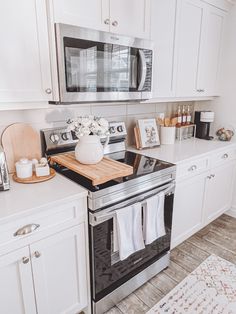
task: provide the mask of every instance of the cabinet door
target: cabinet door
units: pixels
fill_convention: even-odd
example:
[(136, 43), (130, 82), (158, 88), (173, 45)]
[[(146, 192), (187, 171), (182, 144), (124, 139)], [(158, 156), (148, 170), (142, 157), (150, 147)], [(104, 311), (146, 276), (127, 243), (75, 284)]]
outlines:
[(175, 36), (176, 14), (176, 8), (177, 0), (152, 0), (151, 5), (151, 39), (154, 43), (154, 53), (153, 76), (153, 97), (167, 97), (174, 96), (175, 92), (174, 79), (175, 43)]
[[(0, 314), (8, 314), (12, 313), (17, 314), (36, 314), (35, 298), (34, 293), (32, 276), (31, 265), (29, 257), (29, 251), (28, 247), (26, 247), (8, 254), (0, 257)], [(25, 263), (23, 263), (23, 258), (25, 258)]]
[(30, 246), (32, 259), (32, 264), (35, 287), (36, 299), (38, 314), (44, 314), (77, 313), (87, 306), (87, 286), (86, 253), (85, 245), (86, 241), (85, 234), (85, 228), (84, 223), (77, 226), (42, 240)]
[(83, 27), (91, 28), (99, 30), (109, 31), (109, 0), (86, 0), (86, 2), (83, 0), (53, 0), (54, 16), (54, 21), (57, 23), (62, 23), (80, 26)]
[(203, 215), (203, 204), (204, 198), (205, 180), (206, 174), (202, 174), (189, 179), (185, 180), (181, 182), (177, 182), (176, 185), (173, 214), (172, 231), (172, 240), (171, 244), (172, 248), (179, 244), (196, 232), (200, 229), (202, 225)]
[(150, 0), (118, 0), (120, 1), (114, 0), (110, 0), (110, 32), (141, 38), (150, 38)]
[(197, 89), (202, 91), (202, 95), (213, 96), (217, 95), (218, 75), (221, 56), (221, 47), (225, 16), (225, 12), (210, 5), (206, 7), (205, 16), (203, 24), (203, 37), (202, 35), (203, 42), (200, 57), (200, 61), (198, 75), (198, 84)]
[(231, 207), (233, 188), (233, 182), (235, 174), (235, 162), (229, 162), (229, 163), (211, 170), (211, 174), (208, 178), (206, 186), (206, 190), (204, 206), (205, 224), (207, 224), (219, 216)]
[(50, 64), (46, 8), (45, 1), (37, 0), (10, 0), (8, 1), (1, 1), (0, 8), (0, 36), (1, 40), (0, 59), (0, 103), (5, 102), (16, 102), (43, 101), (52, 100)]
[(178, 13), (177, 17), (178, 23), (177, 30), (178, 52), (177, 61), (178, 65), (177, 74), (177, 96), (199, 96), (199, 91), (197, 91), (197, 80), (201, 43), (202, 22), (204, 14), (204, 4), (202, 1), (194, 0), (178, 0)]

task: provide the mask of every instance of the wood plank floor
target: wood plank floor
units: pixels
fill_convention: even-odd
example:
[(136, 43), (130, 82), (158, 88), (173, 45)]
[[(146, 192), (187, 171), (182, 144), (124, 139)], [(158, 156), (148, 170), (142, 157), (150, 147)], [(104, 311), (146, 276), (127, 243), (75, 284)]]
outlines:
[(124, 299), (115, 307), (108, 311), (106, 314), (144, 314), (181, 281), (211, 254), (215, 254), (231, 262), (236, 264), (236, 219), (224, 214), (220, 217), (204, 228), (171, 251), (171, 261), (169, 267), (154, 277), (148, 282)]

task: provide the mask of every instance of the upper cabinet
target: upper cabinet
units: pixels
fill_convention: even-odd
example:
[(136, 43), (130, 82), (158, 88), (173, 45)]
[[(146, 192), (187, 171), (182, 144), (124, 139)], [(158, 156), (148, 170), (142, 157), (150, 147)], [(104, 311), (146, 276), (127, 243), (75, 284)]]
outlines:
[(54, 20), (55, 23), (62, 23), (84, 27), (96, 29), (96, 30), (109, 31), (109, 26), (110, 22), (109, 17), (109, 0), (86, 0), (86, 2), (83, 0), (51, 0), (53, 8)]
[(175, 69), (174, 65), (175, 55), (175, 35), (176, 13), (177, 0), (152, 0), (151, 5), (151, 39), (154, 43), (153, 73), (153, 97), (170, 97), (175, 96), (175, 84), (174, 79)]
[(91, 28), (104, 31), (142, 38), (149, 38), (150, 34), (150, 0), (118, 0), (120, 1), (112, 0), (87, 0), (86, 3), (82, 0), (51, 0), (53, 3), (52, 8), (53, 6), (54, 21), (57, 23), (62, 23)]
[(181, 97), (190, 96), (215, 96), (218, 94), (217, 87), (217, 83), (220, 60), (220, 55), (224, 22), (225, 12), (199, 0), (178, 0), (176, 33), (177, 43), (177, 72), (176, 87), (177, 85), (176, 95)]
[(47, 25), (47, 14), (45, 1), (33, 0), (10, 0), (6, 1), (1, 1), (0, 8), (0, 35), (1, 39), (0, 60), (0, 108), (11, 102), (31, 102), (48, 101), (52, 99), (49, 47)]
[(114, 33), (122, 34), (142, 38), (149, 38), (150, 34), (150, 0), (118, 0), (120, 1), (114, 0), (110, 0), (110, 31)]

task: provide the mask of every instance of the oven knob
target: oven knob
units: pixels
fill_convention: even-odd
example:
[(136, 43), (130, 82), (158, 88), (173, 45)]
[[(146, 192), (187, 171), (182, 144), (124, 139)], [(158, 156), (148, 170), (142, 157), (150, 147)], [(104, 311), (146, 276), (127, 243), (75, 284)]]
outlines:
[(56, 134), (52, 133), (49, 137), (51, 142), (54, 144), (58, 144), (59, 140), (59, 138), (58, 134)]
[(66, 132), (62, 133), (61, 134), (61, 138), (65, 141), (69, 140), (68, 133)]
[(120, 126), (117, 127), (117, 131), (119, 132), (123, 132), (123, 128), (121, 124)]
[(110, 134), (114, 134), (115, 133), (115, 129), (113, 125), (112, 127), (109, 128), (109, 132)]

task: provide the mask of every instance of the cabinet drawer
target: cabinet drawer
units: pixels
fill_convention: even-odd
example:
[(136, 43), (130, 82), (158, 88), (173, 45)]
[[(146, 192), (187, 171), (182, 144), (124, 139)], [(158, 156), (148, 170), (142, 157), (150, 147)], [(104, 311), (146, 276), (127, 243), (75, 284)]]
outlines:
[(203, 159), (199, 159), (188, 162), (178, 165), (177, 166), (177, 172), (176, 179), (183, 178), (188, 178), (207, 170), (208, 168), (209, 161), (208, 158), (201, 158)]
[(219, 152), (213, 155), (212, 154), (211, 160), (211, 164), (214, 168), (214, 166), (222, 165), (229, 161), (236, 159), (236, 149), (230, 149), (232, 150), (227, 150)]
[[(66, 204), (53, 207), (49, 208), (43, 208), (36, 213), (16, 220), (12, 222), (4, 224), (0, 226), (0, 249), (2, 245), (3, 246), (16, 243), (18, 246), (20, 240), (23, 246), (31, 242), (39, 239), (66, 228), (72, 226), (85, 220), (86, 214), (85, 202), (83, 198), (81, 200), (70, 202)], [(32, 226), (32, 231), (26, 234), (22, 234), (25, 230), (25, 226), (29, 225), (28, 230)]]

